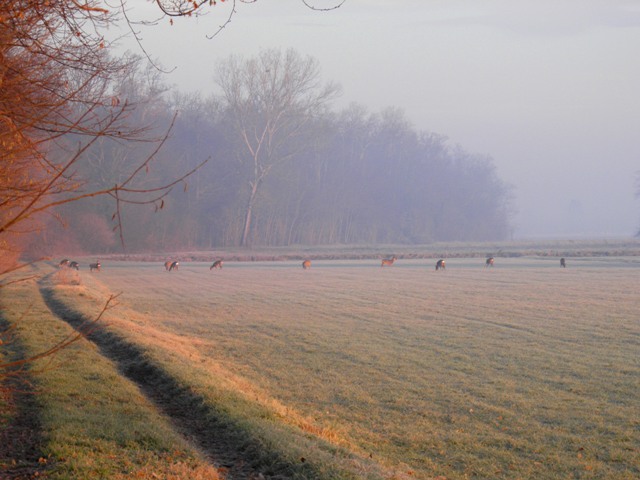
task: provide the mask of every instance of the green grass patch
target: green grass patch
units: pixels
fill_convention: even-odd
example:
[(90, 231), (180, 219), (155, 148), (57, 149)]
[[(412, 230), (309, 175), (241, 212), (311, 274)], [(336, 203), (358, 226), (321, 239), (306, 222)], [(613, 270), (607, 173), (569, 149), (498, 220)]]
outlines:
[[(135, 385), (122, 377), (113, 363), (100, 355), (95, 346), (85, 339), (80, 340), (52, 356), (30, 364), (29, 373), (37, 402), (31, 415), (40, 417), (41, 453), (38, 464), (47, 466), (47, 478), (83, 479), (92, 478), (165, 478), (217, 478), (217, 471), (174, 430), (169, 423), (146, 399)], [(1, 291), (3, 310), (6, 321), (15, 326), (15, 336), (24, 346), (24, 355), (31, 356), (46, 350), (74, 332), (67, 323), (53, 316), (40, 297), (37, 284), (32, 280), (3, 287)], [(11, 459), (4, 459), (4, 469), (11, 472), (12, 464)]]

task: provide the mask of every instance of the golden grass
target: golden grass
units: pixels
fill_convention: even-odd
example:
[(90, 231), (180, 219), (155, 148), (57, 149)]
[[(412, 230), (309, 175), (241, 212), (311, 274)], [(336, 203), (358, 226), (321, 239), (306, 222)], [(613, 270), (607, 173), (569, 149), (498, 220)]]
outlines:
[[(561, 270), (556, 259), (525, 258), (496, 260), (496, 267), (484, 269), (482, 259), (448, 259), (446, 272), (435, 272), (433, 261), (398, 261), (393, 267), (381, 269), (377, 261), (314, 261), (312, 269), (304, 271), (297, 262), (235, 264), (226, 261), (223, 271), (210, 272), (208, 263), (182, 262), (180, 271), (168, 273), (160, 264), (104, 263), (100, 276), (82, 272), (82, 279), (89, 292), (122, 292), (120, 309), (110, 312), (108, 323), (152, 351), (181, 376), (191, 375), (193, 387), (213, 396), (208, 377), (271, 410), (282, 422), (381, 463), (387, 477), (543, 479), (570, 478), (630, 479), (640, 477), (640, 401), (637, 394), (640, 383), (640, 294), (640, 265), (635, 258), (573, 259)], [(98, 301), (86, 292), (74, 298), (69, 289), (69, 301)]]
[(76, 286), (81, 285), (81, 279), (79, 271), (66, 267), (64, 267), (57, 270), (52, 276), (52, 281), (57, 285), (61, 285)]

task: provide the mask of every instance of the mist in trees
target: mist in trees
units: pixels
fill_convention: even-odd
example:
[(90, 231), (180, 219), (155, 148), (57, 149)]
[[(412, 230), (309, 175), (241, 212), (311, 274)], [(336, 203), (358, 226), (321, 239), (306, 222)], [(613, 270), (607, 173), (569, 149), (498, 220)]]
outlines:
[(255, 58), (245, 60), (232, 56), (219, 66), (217, 81), (223, 91), (223, 98), (240, 145), (235, 151), (240, 162), (246, 165), (249, 173), (247, 201), (244, 216), (244, 223), (240, 246), (247, 246), (251, 232), (254, 208), (257, 204), (262, 186), (274, 168), (301, 155), (312, 140), (313, 133), (306, 125), (314, 119), (321, 116), (327, 103), (339, 93), (339, 87), (333, 84), (321, 85), (319, 63), (311, 57), (304, 57), (294, 50), (290, 49), (283, 53), (277, 50), (264, 50)]
[(165, 114), (158, 69), (143, 69), (140, 57), (108, 54), (111, 44), (102, 33), (118, 21), (118, 14), (94, 2), (80, 4), (72, 0), (38, 3), (26, 1), (8, 2), (0, 8), (0, 234), (0, 275), (24, 268), (24, 260), (41, 258), (57, 251), (104, 251), (115, 248), (117, 237), (122, 244), (124, 205), (144, 205), (161, 208), (169, 191), (188, 176), (190, 172), (176, 173), (169, 182), (153, 183), (166, 175), (145, 175), (154, 165), (159, 149), (165, 142), (174, 118)]
[[(154, 209), (125, 204), (121, 210), (126, 250), (133, 252), (255, 246), (394, 243), (417, 244), (439, 241), (480, 241), (504, 239), (510, 235), (511, 189), (499, 178), (490, 158), (467, 153), (461, 147), (451, 146), (443, 135), (416, 130), (400, 109), (392, 108), (372, 113), (364, 106), (354, 104), (340, 110), (330, 109), (330, 102), (340, 90), (334, 83), (321, 84), (317, 62), (291, 50), (285, 52), (268, 50), (249, 60), (232, 57), (220, 66), (218, 80), (223, 94), (206, 98), (167, 89), (151, 70), (132, 73), (122, 85), (127, 98), (135, 98), (139, 106), (135, 115), (159, 131), (172, 124), (171, 134), (146, 171), (134, 184), (141, 189), (148, 185), (165, 184), (208, 160), (188, 178), (180, 181)], [(68, 220), (69, 228), (56, 230), (54, 236), (84, 252), (110, 252), (121, 248), (111, 230), (113, 209), (105, 198), (61, 208), (59, 213)], [(80, 173), (93, 188), (119, 181), (120, 164), (146, 158), (152, 153), (153, 145), (124, 145), (115, 138), (103, 138), (88, 151), (90, 161)], [(47, 240), (48, 248), (57, 243)]]

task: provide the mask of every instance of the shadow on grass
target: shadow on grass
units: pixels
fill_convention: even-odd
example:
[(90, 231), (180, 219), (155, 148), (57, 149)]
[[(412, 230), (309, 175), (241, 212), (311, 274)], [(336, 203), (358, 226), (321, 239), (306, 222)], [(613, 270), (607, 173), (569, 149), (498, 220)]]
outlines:
[[(41, 410), (36, 397), (28, 363), (18, 366), (0, 370), (0, 394), (2, 405), (2, 415), (0, 415), (0, 479), (29, 479), (41, 477), (46, 469), (46, 462), (42, 462), (43, 454), (42, 450), (43, 442), (41, 423)], [(16, 336), (12, 335), (10, 322), (0, 313), (0, 338), (2, 342), (4, 357), (0, 362), (17, 362), (27, 359), (26, 350), (24, 346)]]
[[(291, 464), (259, 438), (254, 436), (236, 420), (232, 419), (186, 385), (182, 384), (150, 359), (142, 348), (103, 328), (95, 328), (87, 334), (87, 338), (97, 346), (103, 355), (115, 362), (123, 374), (138, 385), (148, 398), (166, 415), (170, 417), (176, 429), (208, 455), (214, 465), (227, 471), (230, 478), (299, 478), (310, 479), (322, 477), (310, 463)], [(57, 316), (71, 325), (74, 329), (79, 330), (92, 320), (57, 299), (52, 289), (42, 284), (40, 288), (42, 297), (50, 310)]]

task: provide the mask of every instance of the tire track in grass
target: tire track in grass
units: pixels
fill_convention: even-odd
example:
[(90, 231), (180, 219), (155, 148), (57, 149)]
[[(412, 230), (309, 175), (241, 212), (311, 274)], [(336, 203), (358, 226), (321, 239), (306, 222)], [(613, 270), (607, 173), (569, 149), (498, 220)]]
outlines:
[[(296, 472), (292, 472), (292, 466), (272, 451), (240, 425), (220, 412), (203, 397), (170, 375), (148, 357), (143, 349), (118, 335), (103, 328), (95, 328), (85, 336), (96, 345), (101, 353), (116, 364), (124, 376), (135, 383), (157, 408), (171, 419), (176, 429), (204, 452), (221, 473), (232, 479), (271, 479), (298, 478), (319, 478), (312, 466), (307, 463), (303, 473), (296, 465)], [(53, 290), (41, 281), (40, 292), (45, 303), (52, 313), (78, 330), (92, 320), (56, 298)]]

